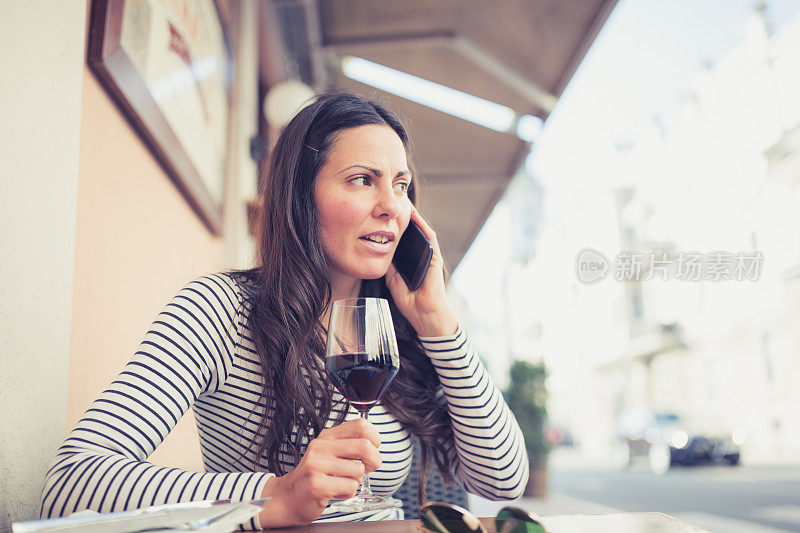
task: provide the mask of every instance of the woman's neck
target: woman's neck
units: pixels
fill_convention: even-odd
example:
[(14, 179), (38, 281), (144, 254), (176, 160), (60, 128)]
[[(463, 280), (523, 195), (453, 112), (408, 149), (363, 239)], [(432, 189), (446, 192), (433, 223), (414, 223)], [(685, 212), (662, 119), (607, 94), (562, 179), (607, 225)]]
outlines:
[(331, 292), (331, 300), (320, 318), (320, 323), (327, 329), (329, 322), (330, 314), (332, 303), (338, 300), (358, 297), (360, 293), (361, 285), (362, 280), (332, 273), (330, 276)]

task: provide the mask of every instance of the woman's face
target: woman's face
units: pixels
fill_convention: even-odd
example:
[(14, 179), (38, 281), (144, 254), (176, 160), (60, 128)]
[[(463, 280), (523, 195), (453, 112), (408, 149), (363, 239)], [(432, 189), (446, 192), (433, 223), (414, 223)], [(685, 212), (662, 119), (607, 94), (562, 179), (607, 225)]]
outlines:
[(316, 179), (314, 193), (321, 241), (330, 263), (332, 279), (378, 279), (387, 272), (399, 239), (409, 223), (411, 204), (406, 192), (411, 180), (404, 145), (393, 129), (385, 125), (367, 125), (340, 131), (336, 136), (327, 158)]

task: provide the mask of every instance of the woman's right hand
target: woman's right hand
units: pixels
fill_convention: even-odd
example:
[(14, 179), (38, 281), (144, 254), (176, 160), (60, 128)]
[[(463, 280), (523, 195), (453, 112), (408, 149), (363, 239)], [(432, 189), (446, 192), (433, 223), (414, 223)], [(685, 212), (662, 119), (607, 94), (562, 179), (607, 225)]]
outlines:
[(284, 527), (308, 524), (319, 517), (331, 499), (346, 499), (354, 496), (364, 473), (373, 471), (380, 467), (381, 459), (378, 449), (380, 442), (380, 434), (370, 422), (358, 418), (321, 431), (319, 436), (309, 442), (305, 453), (296, 467), (284, 476), (270, 478), (263, 489), (262, 497), (272, 497), (259, 515), (261, 527)]

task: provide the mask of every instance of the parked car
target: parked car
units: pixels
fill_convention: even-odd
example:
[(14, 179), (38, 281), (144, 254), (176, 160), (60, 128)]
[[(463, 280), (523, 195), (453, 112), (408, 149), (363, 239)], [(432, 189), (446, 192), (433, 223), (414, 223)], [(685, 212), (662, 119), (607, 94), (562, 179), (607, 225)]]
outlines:
[(694, 417), (682, 417), (674, 413), (656, 413), (646, 410), (632, 410), (621, 413), (617, 420), (617, 441), (615, 449), (615, 462), (622, 467), (626, 467), (639, 458), (646, 458), (650, 468), (654, 473), (662, 474), (668, 471), (671, 466), (676, 464), (691, 465), (705, 463), (724, 462), (731, 465), (738, 465), (740, 461), (740, 448), (746, 437), (743, 429), (728, 431), (720, 428), (711, 420)]

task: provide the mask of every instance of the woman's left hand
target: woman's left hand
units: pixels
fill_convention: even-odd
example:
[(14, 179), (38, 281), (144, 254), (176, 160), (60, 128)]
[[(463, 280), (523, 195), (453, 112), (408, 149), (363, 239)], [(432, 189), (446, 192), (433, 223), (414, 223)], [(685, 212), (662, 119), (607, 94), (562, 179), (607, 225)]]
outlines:
[(433, 254), (429, 268), (421, 286), (415, 291), (411, 292), (405, 282), (392, 263), (390, 265), (385, 277), (387, 285), (398, 308), (409, 321), (420, 337), (435, 337), (453, 335), (457, 330), (458, 324), (455, 316), (450, 309), (446, 299), (444, 276), (444, 262), (435, 233), (415, 208), (412, 207), (411, 219), (416, 222), (433, 246)]

